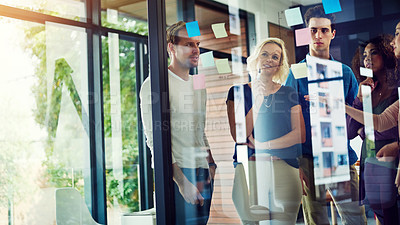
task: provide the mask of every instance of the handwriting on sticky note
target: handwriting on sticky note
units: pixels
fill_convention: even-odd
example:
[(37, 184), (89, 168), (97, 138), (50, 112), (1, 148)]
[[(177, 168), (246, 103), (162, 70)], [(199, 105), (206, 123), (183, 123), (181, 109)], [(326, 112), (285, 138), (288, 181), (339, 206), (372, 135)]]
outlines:
[(325, 13), (328, 14), (342, 11), (341, 6), (339, 0), (322, 0), (322, 2), (324, 9)]
[(296, 7), (298, 8), (294, 8), (285, 10), (285, 15), (288, 26), (293, 26), (301, 24), (303, 24), (303, 21), (300, 9), (300, 7)]
[(225, 28), (225, 23), (219, 23), (215, 24), (212, 24), (212, 29), (216, 38), (223, 38), (228, 36)]
[(296, 80), (297, 79), (308, 77), (308, 73), (309, 73), (306, 63), (299, 63), (297, 64), (292, 64), (291, 67), (292, 72)]
[(211, 51), (204, 53), (200, 54), (200, 59), (203, 67), (210, 67), (215, 66), (214, 58), (213, 55), (213, 51)]
[(197, 75), (193, 75), (193, 88), (194, 90), (205, 89), (206, 85), (205, 87), (205, 75), (203, 74), (199, 74)]
[(361, 67), (360, 68), (360, 73), (362, 76), (371, 77), (371, 78), (373, 77), (373, 73), (372, 69)]
[(190, 22), (186, 23), (186, 27), (188, 35), (188, 37), (193, 37), (202, 35), (200, 33), (200, 31), (199, 26), (197, 21), (192, 21), (194, 22)]
[(295, 30), (296, 41), (296, 45), (297, 47), (307, 45), (311, 42), (311, 36), (310, 29), (308, 28), (302, 28), (304, 29), (299, 29)]
[(230, 73), (231, 73), (231, 70), (228, 59), (220, 59), (216, 60), (216, 66), (219, 74)]

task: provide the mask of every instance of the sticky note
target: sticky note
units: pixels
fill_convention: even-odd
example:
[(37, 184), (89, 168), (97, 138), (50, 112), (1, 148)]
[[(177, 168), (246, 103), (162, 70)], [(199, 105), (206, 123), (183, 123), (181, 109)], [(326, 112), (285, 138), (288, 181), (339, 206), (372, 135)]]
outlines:
[(233, 5), (233, 1), (229, 1), (229, 21), (230, 33), (232, 34), (239, 35), (241, 34), (240, 25), (239, 9), (238, 6), (239, 5), (238, 0), (235, 0)]
[(373, 71), (372, 70), (368, 68), (360, 67), (360, 73), (362, 76), (371, 77), (372, 79), (373, 75)]
[(194, 22), (190, 22), (186, 23), (186, 27), (188, 35), (188, 37), (193, 37), (202, 35), (200, 33), (200, 31), (199, 26), (197, 21), (192, 21)]
[(325, 13), (328, 14), (342, 11), (341, 6), (339, 0), (322, 0), (322, 2), (324, 9)]
[(199, 74), (197, 75), (193, 75), (193, 88), (194, 90), (205, 89), (205, 75), (203, 74)]
[(228, 59), (227, 58), (225, 59), (220, 59), (216, 60), (216, 66), (219, 74), (227, 73), (231, 73), (231, 68), (230, 68)]
[(242, 47), (240, 46), (231, 49), (232, 61), (232, 73), (237, 75), (242, 76), (244, 75), (243, 71), (242, 56)]
[(292, 72), (296, 80), (297, 79), (308, 77), (309, 72), (306, 63), (300, 63), (296, 64), (292, 64), (291, 66)]
[(307, 45), (311, 42), (311, 36), (310, 29), (308, 28), (302, 28), (304, 29), (299, 29), (295, 30), (296, 41), (296, 45), (297, 47)]
[(288, 26), (292, 26), (296, 25), (303, 24), (303, 21), (300, 9), (300, 7), (296, 7), (298, 8), (294, 8), (285, 10), (285, 15)]
[(213, 55), (213, 51), (211, 51), (204, 53), (200, 54), (200, 59), (203, 67), (210, 67), (215, 66), (214, 58)]
[(216, 38), (223, 38), (228, 36), (225, 28), (225, 23), (219, 23), (215, 24), (211, 24), (213, 25), (211, 26), (213, 31)]

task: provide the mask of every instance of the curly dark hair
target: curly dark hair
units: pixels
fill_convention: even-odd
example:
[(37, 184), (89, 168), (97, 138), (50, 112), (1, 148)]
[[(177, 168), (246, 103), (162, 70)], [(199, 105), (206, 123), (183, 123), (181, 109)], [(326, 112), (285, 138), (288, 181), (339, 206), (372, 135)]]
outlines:
[(326, 14), (324, 9), (322, 5), (317, 5), (317, 6), (310, 8), (307, 10), (304, 16), (305, 22), (307, 27), (309, 26), (309, 22), (311, 18), (325, 18), (330, 20), (331, 22), (331, 29), (332, 31), (335, 30), (335, 20), (336, 18), (334, 14)]
[(366, 77), (360, 75), (360, 67), (363, 66), (363, 54), (365, 47), (369, 44), (374, 45), (378, 52), (382, 57), (384, 63), (384, 67), (388, 84), (396, 84), (399, 79), (399, 74), (395, 72), (397, 61), (392, 48), (390, 44), (394, 36), (387, 34), (383, 34), (385, 35), (380, 35), (365, 42), (360, 45), (356, 50), (354, 56), (352, 60), (352, 68), (355, 75), (358, 81), (360, 82), (366, 79)]

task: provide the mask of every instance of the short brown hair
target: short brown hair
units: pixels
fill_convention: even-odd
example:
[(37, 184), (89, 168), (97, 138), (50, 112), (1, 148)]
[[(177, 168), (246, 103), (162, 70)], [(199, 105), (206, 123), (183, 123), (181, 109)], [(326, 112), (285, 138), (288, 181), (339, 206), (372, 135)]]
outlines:
[(166, 34), (167, 42), (168, 43), (177, 44), (179, 41), (179, 37), (178, 35), (179, 31), (186, 27), (186, 23), (182, 21), (180, 21), (176, 23), (167, 28)]
[(331, 29), (332, 31), (335, 30), (335, 15), (331, 14), (326, 14), (322, 5), (317, 5), (317, 6), (310, 8), (307, 10), (304, 16), (305, 22), (307, 27), (309, 26), (309, 22), (311, 18), (325, 18), (330, 20), (331, 22)]

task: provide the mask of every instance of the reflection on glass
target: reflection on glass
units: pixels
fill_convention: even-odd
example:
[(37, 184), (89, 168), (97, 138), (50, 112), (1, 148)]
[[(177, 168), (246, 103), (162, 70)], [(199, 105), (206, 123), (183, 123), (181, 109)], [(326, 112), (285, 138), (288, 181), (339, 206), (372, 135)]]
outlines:
[(139, 211), (138, 154), (138, 148), (136, 124), (137, 124), (136, 99), (136, 87), (135, 42), (120, 40), (118, 35), (110, 32), (107, 37), (102, 38), (103, 75), (104, 117), (106, 166), (107, 210), (108, 224), (121, 224), (122, 217), (124, 213), (134, 212)]
[(60, 17), (79, 21), (86, 22), (86, 0), (49, 0), (45, 1), (41, 0), (0, 0), (0, 4), (37, 12)]
[[(315, 81), (308, 84), (310, 96), (318, 96), (315, 98), (310, 98), (310, 111), (311, 125), (313, 129), (312, 136), (312, 140), (314, 160), (318, 160), (318, 162), (314, 162), (314, 173), (316, 185), (336, 183), (350, 180), (349, 167), (347, 157), (348, 157), (347, 142), (347, 136), (342, 134), (345, 133), (346, 122), (344, 107), (344, 96), (342, 74), (342, 67), (341, 63), (329, 60), (325, 60), (307, 56), (307, 62), (310, 76), (308, 81)], [(346, 157), (339, 162), (340, 157)], [(337, 79), (335, 80), (327, 81), (327, 79)]]
[[(2, 124), (1, 135), (3, 141), (3, 147), (0, 156), (3, 162), (0, 168), (0, 212), (0, 221), (10, 224), (38, 224), (51, 225), (56, 223), (55, 210), (55, 192), (58, 188), (69, 187), (77, 191), (86, 203), (86, 207), (91, 208), (89, 173), (89, 146), (87, 129), (88, 125), (87, 56), (87, 39), (85, 30), (49, 23), (42, 25), (5, 18), (0, 18), (0, 30), (5, 34), (1, 36), (0, 44), (3, 50), (0, 54), (4, 66), (1, 67), (0, 95), (2, 100), (1, 109), (2, 115), (0, 119)], [(7, 218), (7, 214), (13, 215)]]

